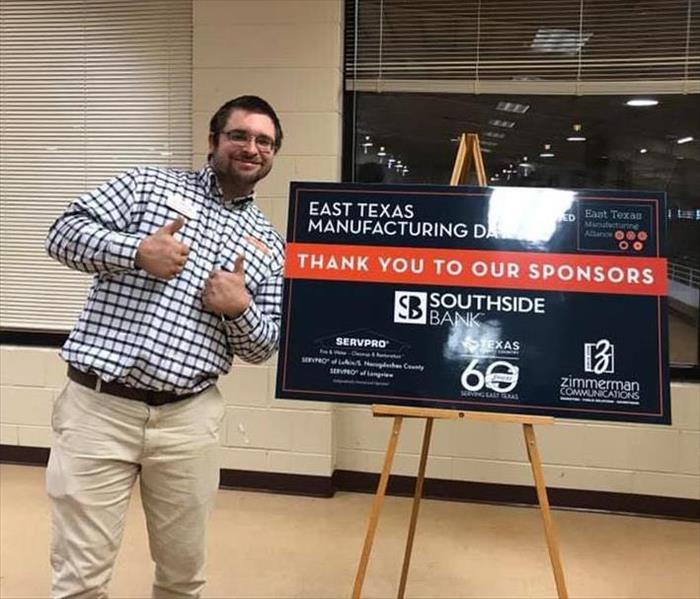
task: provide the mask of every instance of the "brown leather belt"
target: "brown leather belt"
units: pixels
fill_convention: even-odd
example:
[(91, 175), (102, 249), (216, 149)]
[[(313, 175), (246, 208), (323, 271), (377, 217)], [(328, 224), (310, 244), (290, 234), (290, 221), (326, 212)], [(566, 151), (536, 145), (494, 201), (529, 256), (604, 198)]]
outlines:
[(85, 373), (70, 365), (69, 364), (67, 374), (68, 378), (81, 385), (100, 392), (124, 398), (143, 402), (151, 406), (158, 406), (182, 400), (193, 396), (202, 392), (193, 393), (179, 394), (168, 392), (151, 390), (139, 389), (115, 382), (107, 382), (100, 379), (96, 375)]

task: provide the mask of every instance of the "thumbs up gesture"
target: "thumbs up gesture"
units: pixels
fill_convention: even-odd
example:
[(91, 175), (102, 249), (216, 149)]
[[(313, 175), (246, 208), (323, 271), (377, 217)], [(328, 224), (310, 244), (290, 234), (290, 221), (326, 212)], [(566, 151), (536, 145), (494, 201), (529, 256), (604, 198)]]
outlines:
[(246, 310), (250, 303), (251, 299), (245, 287), (245, 272), (243, 256), (239, 256), (234, 263), (234, 270), (230, 272), (219, 269), (213, 270), (206, 282), (203, 290), (202, 299), (205, 308), (217, 314), (222, 314), (234, 318), (238, 316)]
[(174, 234), (181, 229), (185, 222), (183, 218), (178, 217), (141, 241), (138, 247), (136, 257), (136, 266), (145, 270), (150, 274), (160, 279), (169, 280), (180, 274), (184, 268), (189, 251), (189, 247), (175, 239)]

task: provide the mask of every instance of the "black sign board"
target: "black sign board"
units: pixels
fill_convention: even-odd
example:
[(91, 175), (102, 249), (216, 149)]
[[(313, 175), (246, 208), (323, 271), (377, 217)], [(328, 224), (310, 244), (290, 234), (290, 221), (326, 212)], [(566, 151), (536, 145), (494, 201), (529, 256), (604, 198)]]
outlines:
[(281, 398), (430, 407), (648, 423), (670, 423), (668, 368), (665, 238), (665, 196), (661, 193), (496, 187), (492, 188), (312, 183), (291, 184), (283, 315), (276, 395)]

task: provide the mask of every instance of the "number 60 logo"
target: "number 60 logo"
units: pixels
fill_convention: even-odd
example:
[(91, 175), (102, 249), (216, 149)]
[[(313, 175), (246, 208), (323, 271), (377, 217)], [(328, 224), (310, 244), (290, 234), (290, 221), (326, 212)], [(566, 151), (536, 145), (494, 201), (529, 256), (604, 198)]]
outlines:
[(499, 393), (506, 393), (511, 391), (516, 387), (519, 377), (519, 368), (511, 363), (501, 360), (496, 361), (490, 364), (486, 369), (484, 373), (477, 368), (479, 360), (474, 358), (463, 371), (460, 378), (461, 385), (468, 391), (480, 391), (485, 387)]

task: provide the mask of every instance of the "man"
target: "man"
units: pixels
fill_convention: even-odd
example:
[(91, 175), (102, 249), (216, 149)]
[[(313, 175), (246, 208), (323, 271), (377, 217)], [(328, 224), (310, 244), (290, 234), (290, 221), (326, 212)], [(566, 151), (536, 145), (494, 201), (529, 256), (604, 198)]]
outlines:
[(152, 597), (198, 597), (205, 583), (206, 523), (219, 482), (218, 433), (225, 406), (214, 382), (230, 369), (234, 355), (252, 363), (264, 361), (278, 348), (284, 242), (253, 202), (254, 185), (269, 173), (282, 141), (281, 125), (271, 105), (256, 96), (241, 96), (222, 105), (210, 121), (208, 165), (196, 173), (162, 168), (139, 168), (120, 175), (75, 201), (53, 225), (47, 238), (47, 253), (69, 267), (96, 274), (86, 306), (62, 350), (70, 380), (55, 404), (52, 419), (54, 438), (47, 471), (47, 490), (52, 502), (52, 597), (104, 597), (121, 539), (125, 515), (134, 481), (139, 477), (151, 553), (156, 565)]

